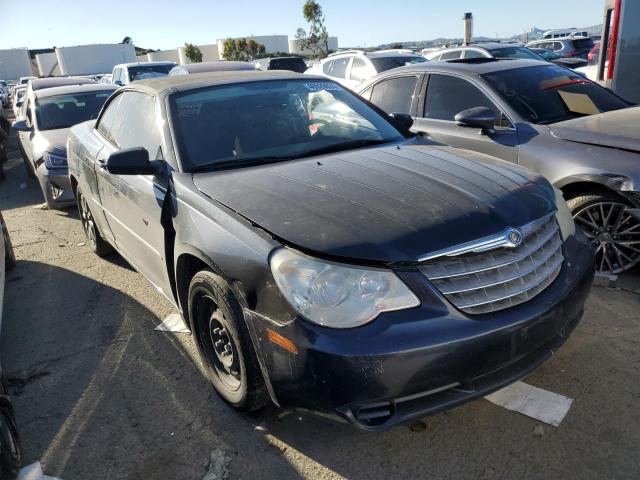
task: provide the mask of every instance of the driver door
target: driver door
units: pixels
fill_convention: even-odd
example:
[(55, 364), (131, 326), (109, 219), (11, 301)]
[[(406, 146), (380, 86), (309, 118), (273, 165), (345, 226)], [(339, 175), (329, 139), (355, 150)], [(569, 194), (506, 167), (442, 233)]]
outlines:
[[(414, 122), (412, 130), (426, 137), (441, 143), (490, 155), (518, 164), (519, 152), (519, 139), (517, 131), (512, 123), (488, 96), (477, 86), (466, 79), (457, 76), (442, 74), (430, 74), (425, 80), (426, 93), (423, 97), (424, 101), (419, 105), (418, 116)], [(492, 133), (483, 134), (480, 129), (457, 125), (454, 116), (462, 111), (475, 107), (486, 107), (496, 112), (497, 120), (495, 129)]]
[(120, 95), (116, 115), (118, 121), (109, 132), (102, 130), (100, 120), (97, 126), (97, 133), (102, 136), (104, 147), (97, 154), (96, 165), (98, 189), (104, 212), (119, 252), (159, 290), (170, 299), (172, 294), (166, 266), (165, 249), (165, 232), (161, 222), (161, 214), (168, 188), (166, 180), (150, 175), (119, 175), (108, 173), (106, 166), (110, 154), (123, 149), (142, 147), (147, 149), (151, 160), (162, 159), (162, 138), (156, 110), (154, 97), (141, 92), (127, 91)]

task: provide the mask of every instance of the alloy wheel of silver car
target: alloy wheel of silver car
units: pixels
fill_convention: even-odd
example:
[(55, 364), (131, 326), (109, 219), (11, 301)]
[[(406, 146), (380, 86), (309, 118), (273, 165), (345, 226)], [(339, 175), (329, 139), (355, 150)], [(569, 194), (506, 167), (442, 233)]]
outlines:
[(575, 213), (574, 217), (585, 233), (591, 240), (596, 250), (596, 268), (599, 273), (606, 274), (618, 274), (628, 270), (640, 262), (640, 222), (627, 211), (629, 207), (622, 203), (610, 201), (603, 201), (586, 206)]

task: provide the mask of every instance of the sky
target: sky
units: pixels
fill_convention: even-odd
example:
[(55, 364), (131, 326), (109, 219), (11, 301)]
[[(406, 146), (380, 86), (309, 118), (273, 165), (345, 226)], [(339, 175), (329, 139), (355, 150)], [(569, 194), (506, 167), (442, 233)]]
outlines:
[[(82, 0), (0, 0), (0, 12), (11, 12), (0, 25), (0, 48), (27, 47), (33, 49), (96, 43), (118, 43), (126, 36), (132, 37), (136, 46), (157, 49), (173, 49), (186, 43), (209, 44), (220, 38), (256, 35), (283, 34), (293, 38), (298, 27), (305, 26), (302, 11), (303, 0), (110, 0), (101, 2)], [(339, 37), (340, 47), (375, 46), (385, 43), (462, 36), (462, 17), (465, 11), (474, 14), (474, 36), (506, 37), (523, 32), (533, 26), (540, 28), (584, 27), (601, 23), (605, 0), (319, 0), (325, 14), (327, 27), (330, 35)]]

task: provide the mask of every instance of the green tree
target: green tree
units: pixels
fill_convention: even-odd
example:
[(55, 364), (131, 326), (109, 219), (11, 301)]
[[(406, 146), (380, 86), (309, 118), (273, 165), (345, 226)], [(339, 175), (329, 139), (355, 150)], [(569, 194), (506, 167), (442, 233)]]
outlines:
[(329, 36), (325, 24), (325, 18), (323, 14), (322, 8), (319, 3), (314, 0), (307, 0), (303, 6), (303, 16), (309, 25), (309, 29), (308, 33), (303, 27), (298, 29), (296, 35), (296, 40), (301, 49), (307, 49), (312, 51), (313, 55), (321, 58), (326, 57), (329, 53)]
[(203, 56), (201, 51), (198, 46), (190, 43), (185, 43), (184, 52), (186, 57), (193, 63), (199, 63), (203, 61)]
[(246, 38), (234, 39), (225, 39), (223, 47), (223, 58), (227, 60), (246, 61), (254, 60), (265, 53), (266, 49), (264, 45), (259, 43), (252, 39), (247, 40)]
[(390, 49), (403, 49), (403, 45), (400, 43), (395, 43), (390, 46)]

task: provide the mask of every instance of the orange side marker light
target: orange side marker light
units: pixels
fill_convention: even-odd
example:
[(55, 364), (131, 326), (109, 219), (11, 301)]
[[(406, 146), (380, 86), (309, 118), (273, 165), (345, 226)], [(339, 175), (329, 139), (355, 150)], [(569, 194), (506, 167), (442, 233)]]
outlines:
[(298, 351), (296, 345), (290, 340), (284, 337), (271, 329), (267, 329), (267, 334), (270, 341), (274, 343), (288, 351), (297, 355)]

